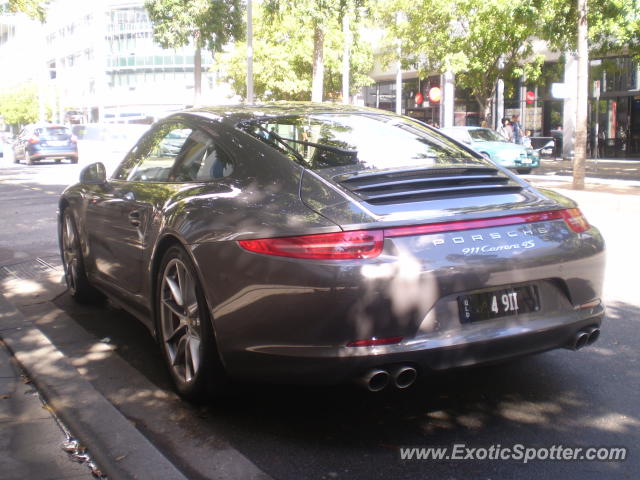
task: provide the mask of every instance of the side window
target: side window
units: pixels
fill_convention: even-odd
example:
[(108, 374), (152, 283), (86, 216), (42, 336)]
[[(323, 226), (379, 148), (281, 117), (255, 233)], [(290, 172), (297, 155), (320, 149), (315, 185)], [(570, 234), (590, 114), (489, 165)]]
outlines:
[(181, 124), (172, 123), (163, 125), (146, 135), (140, 143), (134, 148), (115, 174), (115, 179), (139, 182), (163, 182), (170, 181), (170, 175), (177, 159), (193, 130)]
[(185, 182), (194, 181), (198, 182), (219, 179), (230, 175), (233, 170), (233, 166), (230, 158), (216, 143), (212, 137), (204, 132), (199, 130), (195, 130), (186, 141), (182, 150), (181, 158), (174, 174), (174, 180), (178, 182)]

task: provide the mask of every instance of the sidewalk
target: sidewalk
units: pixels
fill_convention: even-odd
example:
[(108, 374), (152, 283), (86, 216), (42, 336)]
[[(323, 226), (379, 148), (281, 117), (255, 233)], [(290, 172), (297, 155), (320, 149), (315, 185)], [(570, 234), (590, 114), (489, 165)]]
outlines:
[[(586, 164), (585, 181), (585, 191), (616, 193), (621, 194), (640, 195), (640, 160), (612, 159), (588, 159)], [(531, 175), (523, 175), (522, 177), (536, 186), (543, 188), (556, 188), (572, 190), (573, 175), (572, 162), (559, 159), (543, 159), (540, 167), (534, 170)]]
[[(185, 476), (126, 418), (103, 396), (91, 384), (48, 339), (40, 330), (0, 294), (0, 403), (0, 435), (0, 479), (22, 479), (44, 480), (96, 478), (85, 465), (74, 464), (62, 449), (66, 436), (49, 411), (49, 407), (88, 451), (99, 472), (112, 479), (165, 479), (186, 480)], [(47, 401), (48, 407), (43, 410), (38, 393)], [(20, 366), (29, 376), (20, 376)], [(49, 300), (46, 292), (40, 300)], [(23, 378), (29, 378), (28, 383), (24, 383)]]
[(63, 442), (67, 441), (67, 436), (53, 415), (42, 401), (32, 382), (18, 366), (3, 342), (0, 342), (0, 428), (2, 432), (0, 436), (0, 477), (5, 480), (38, 479), (89, 479), (94, 478), (87, 466), (75, 462), (62, 448)]

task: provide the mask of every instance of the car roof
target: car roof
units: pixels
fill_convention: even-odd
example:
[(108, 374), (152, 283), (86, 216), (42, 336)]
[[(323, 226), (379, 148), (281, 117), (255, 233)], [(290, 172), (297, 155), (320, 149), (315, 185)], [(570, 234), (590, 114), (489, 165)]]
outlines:
[(264, 118), (288, 116), (330, 113), (354, 113), (390, 116), (397, 116), (393, 113), (388, 111), (365, 107), (360, 107), (348, 105), (327, 103), (299, 102), (275, 102), (254, 105), (211, 106), (194, 108), (172, 114), (165, 118), (187, 114), (194, 115), (233, 124)]
[(30, 124), (25, 127), (27, 128), (68, 128), (67, 126), (58, 124), (46, 123), (38, 123), (34, 124)]

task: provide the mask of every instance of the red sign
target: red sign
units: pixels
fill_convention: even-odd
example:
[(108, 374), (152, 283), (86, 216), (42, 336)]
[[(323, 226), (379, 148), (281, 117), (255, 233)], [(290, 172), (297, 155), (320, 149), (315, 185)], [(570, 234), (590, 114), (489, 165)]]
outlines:
[(421, 105), (422, 104), (424, 100), (423, 96), (419, 91), (415, 96), (415, 102), (417, 105)]
[(535, 93), (532, 91), (528, 91), (526, 94), (526, 104), (528, 104), (529, 105), (534, 103), (535, 99)]
[(429, 91), (429, 99), (431, 102), (438, 103), (441, 99), (441, 89), (438, 87), (432, 87)]

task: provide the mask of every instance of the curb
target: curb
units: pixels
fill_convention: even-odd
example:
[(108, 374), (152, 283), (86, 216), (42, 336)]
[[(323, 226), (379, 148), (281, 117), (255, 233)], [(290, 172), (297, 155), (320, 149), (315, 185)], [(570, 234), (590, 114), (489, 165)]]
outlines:
[(0, 336), (14, 356), (56, 413), (89, 450), (92, 457), (108, 477), (115, 479), (164, 479), (187, 480), (186, 476), (182, 473), (141, 433), (76, 370), (66, 358), (33, 323), (28, 320), (0, 294)]

